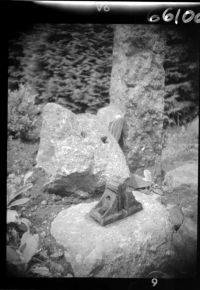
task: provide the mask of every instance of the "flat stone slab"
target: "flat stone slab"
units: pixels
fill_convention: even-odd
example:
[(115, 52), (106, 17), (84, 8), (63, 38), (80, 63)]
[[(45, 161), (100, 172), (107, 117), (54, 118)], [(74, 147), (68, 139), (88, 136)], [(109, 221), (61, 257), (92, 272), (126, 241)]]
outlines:
[(65, 257), (71, 264), (76, 277), (143, 277), (153, 270), (160, 270), (168, 264), (170, 260), (171, 251), (169, 249), (170, 240), (172, 231), (172, 225), (169, 220), (169, 214), (165, 207), (156, 200), (154, 196), (144, 194), (140, 192), (134, 191), (134, 195), (137, 200), (142, 203), (143, 209), (139, 212), (122, 220), (116, 222), (103, 227), (93, 220), (88, 214), (93, 207), (95, 206), (96, 202), (78, 204), (60, 212), (51, 225), (51, 233), (58, 243), (65, 247)]

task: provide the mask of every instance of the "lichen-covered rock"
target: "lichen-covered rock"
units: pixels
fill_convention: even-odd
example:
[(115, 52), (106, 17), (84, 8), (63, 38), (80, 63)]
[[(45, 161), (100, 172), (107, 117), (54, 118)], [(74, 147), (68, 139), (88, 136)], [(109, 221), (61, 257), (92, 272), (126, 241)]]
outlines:
[(150, 195), (146, 195), (140, 192), (134, 191), (134, 195), (138, 201), (142, 203), (143, 209), (139, 212), (126, 218), (103, 227), (93, 220), (88, 214), (93, 207), (95, 206), (96, 202), (75, 205), (65, 210), (61, 211), (51, 224), (51, 233), (58, 243), (65, 247), (68, 251), (65, 254), (66, 258), (71, 264), (76, 277), (98, 277), (121, 278), (144, 278), (151, 270), (157, 270), (164, 271), (165, 267), (169, 267), (173, 262), (173, 258), (170, 253), (171, 246), (170, 242), (173, 229), (169, 219), (168, 210)]
[(101, 123), (101, 124), (105, 124), (106, 128), (110, 131), (117, 141), (120, 139), (124, 122), (124, 115), (123, 113), (117, 106), (113, 105), (109, 105), (98, 110), (97, 115), (97, 117)]
[(48, 175), (46, 187), (48, 190), (55, 191), (65, 194), (78, 190), (82, 190), (88, 192), (92, 192), (97, 188), (102, 188), (108, 180), (114, 177), (118, 179), (120, 183), (124, 183), (129, 179), (130, 175), (129, 169), (122, 151), (115, 139), (105, 126), (100, 123), (96, 116), (88, 113), (77, 115), (73, 113), (69, 110), (55, 103), (48, 103), (43, 110), (43, 119), (40, 137), (40, 142), (38, 154), (36, 159), (38, 167), (42, 167)]
[(123, 129), (123, 143), (122, 148), (125, 154), (130, 170), (141, 174), (145, 168), (151, 168), (155, 166), (155, 162), (159, 162), (162, 148), (162, 138), (163, 120), (164, 100), (165, 74), (163, 66), (164, 52), (164, 39), (158, 25), (120, 25), (115, 25), (115, 30), (113, 56), (113, 64), (111, 77), (110, 98), (111, 104), (117, 104), (125, 113), (125, 123)]

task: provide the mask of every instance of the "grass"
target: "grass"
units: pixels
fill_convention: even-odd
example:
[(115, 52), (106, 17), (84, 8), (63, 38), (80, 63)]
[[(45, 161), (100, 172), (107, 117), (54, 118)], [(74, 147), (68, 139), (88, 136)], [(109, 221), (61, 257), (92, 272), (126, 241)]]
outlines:
[(162, 153), (162, 161), (163, 169), (166, 171), (170, 169), (170, 163), (172, 168), (175, 162), (176, 163), (183, 163), (187, 161), (198, 161), (198, 145), (199, 129), (198, 118), (194, 118), (196, 119), (194, 120), (186, 126), (172, 128), (168, 129), (165, 133), (166, 139)]

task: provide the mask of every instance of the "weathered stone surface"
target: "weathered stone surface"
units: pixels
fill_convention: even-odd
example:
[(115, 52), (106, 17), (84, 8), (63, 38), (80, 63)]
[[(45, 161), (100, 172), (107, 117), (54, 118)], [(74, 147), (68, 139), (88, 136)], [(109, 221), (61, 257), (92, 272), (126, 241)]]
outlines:
[(164, 183), (166, 185), (172, 188), (175, 188), (186, 185), (190, 185), (196, 187), (197, 189), (198, 179), (198, 164), (196, 163), (185, 163), (185, 164), (181, 166), (167, 172), (165, 176)]
[(122, 111), (115, 105), (109, 105), (109, 106), (99, 109), (97, 113), (97, 117), (101, 123), (101, 124), (105, 124), (106, 127), (112, 134), (116, 139), (118, 141), (119, 141), (122, 131), (124, 120), (124, 115)]
[(76, 277), (92, 276), (99, 277), (144, 277), (152, 270), (159, 269), (161, 272), (165, 266), (170, 263), (171, 258), (165, 254), (170, 249), (170, 245), (169, 241), (172, 233), (172, 226), (168, 219), (168, 211), (158, 202), (153, 197), (134, 191), (134, 195), (137, 201), (142, 202), (143, 210), (127, 218), (103, 227), (87, 215), (94, 206), (96, 202), (75, 205), (65, 210), (61, 211), (51, 224), (51, 233), (58, 243), (62, 244), (66, 250), (66, 258), (71, 264)]
[(163, 121), (164, 99), (165, 75), (163, 66), (164, 50), (164, 42), (159, 25), (122, 25), (120, 24), (115, 26), (115, 30), (113, 56), (113, 62), (111, 78), (110, 97), (111, 104), (116, 104), (125, 112), (125, 123), (123, 129), (123, 141), (122, 147), (126, 157), (130, 170), (141, 174), (145, 168), (151, 169), (155, 166), (155, 162), (159, 162), (162, 148), (162, 135)]
[(55, 103), (48, 103), (43, 110), (43, 118), (38, 155), (36, 159), (38, 167), (43, 168), (48, 175), (46, 188), (53, 191), (58, 191), (64, 194), (78, 190), (82, 190), (88, 192), (93, 192), (94, 189), (102, 187), (112, 177), (119, 179), (122, 184), (131, 176), (123, 153), (116, 140), (103, 124), (102, 126), (96, 116), (91, 114), (84, 114), (76, 115), (69, 110)]

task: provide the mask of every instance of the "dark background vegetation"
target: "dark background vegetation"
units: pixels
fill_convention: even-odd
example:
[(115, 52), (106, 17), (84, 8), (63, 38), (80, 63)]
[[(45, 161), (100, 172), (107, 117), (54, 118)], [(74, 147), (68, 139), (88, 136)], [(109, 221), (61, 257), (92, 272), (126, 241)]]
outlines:
[(166, 89), (165, 98), (165, 127), (168, 125), (183, 125), (194, 119), (198, 115), (199, 107), (198, 109), (199, 103), (198, 104), (199, 96), (199, 31), (193, 27), (188, 28), (184, 26), (179, 27), (169, 26), (165, 26), (164, 31), (166, 38), (165, 60), (164, 65), (165, 73), (165, 91)]
[[(44, 23), (32, 25), (13, 31), (9, 36), (8, 89), (9, 87), (8, 102), (9, 111), (8, 118), (8, 136), (25, 138), (29, 131), (33, 129), (33, 124), (40, 112), (40, 105), (49, 102), (55, 102), (61, 104), (76, 113), (90, 112), (94, 113), (109, 102), (109, 91), (111, 70), (112, 66), (113, 28), (112, 24), (57, 24)], [(192, 120), (198, 113), (198, 76), (199, 56), (197, 36), (185, 27), (163, 26), (166, 39), (165, 59), (164, 66), (166, 74), (165, 115), (164, 126), (182, 125)], [(33, 94), (35, 96), (34, 103), (26, 105)]]
[(99, 108), (109, 102), (109, 95), (108, 95), (112, 61), (112, 53), (113, 31), (111, 25), (91, 24), (38, 24), (29, 29), (26, 33), (20, 32), (15, 35), (10, 41), (9, 50), (9, 89), (18, 89), (19, 83), (25, 83), (31, 86), (38, 95), (36, 99), (36, 103), (56, 102), (64, 105), (76, 113), (84, 112), (87, 110), (94, 113)]

